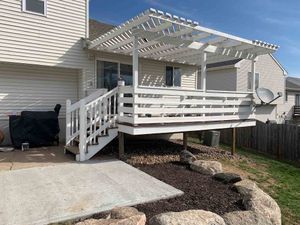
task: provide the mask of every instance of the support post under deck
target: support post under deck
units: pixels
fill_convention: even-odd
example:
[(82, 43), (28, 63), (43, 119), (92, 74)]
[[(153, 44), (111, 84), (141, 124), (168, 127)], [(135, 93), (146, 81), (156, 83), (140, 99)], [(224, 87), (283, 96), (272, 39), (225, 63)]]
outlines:
[(124, 159), (125, 155), (125, 149), (124, 145), (125, 147), (124, 143), (125, 145), (124, 140), (124, 134), (123, 132), (119, 132), (118, 134), (119, 150), (119, 156), (118, 154), (119, 159)]
[(188, 138), (188, 134), (189, 133), (185, 132), (183, 134), (183, 144), (184, 150), (187, 150)]
[(233, 156), (236, 152), (236, 128), (232, 128), (232, 144), (231, 153)]

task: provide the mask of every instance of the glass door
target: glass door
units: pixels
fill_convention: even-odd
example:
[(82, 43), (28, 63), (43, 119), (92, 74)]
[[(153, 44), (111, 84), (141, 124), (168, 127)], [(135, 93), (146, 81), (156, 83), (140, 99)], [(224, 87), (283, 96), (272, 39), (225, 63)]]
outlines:
[(113, 62), (103, 61), (97, 60), (97, 88), (104, 88), (108, 90), (109, 91), (114, 88), (117, 87), (119, 78), (124, 80), (126, 86), (132, 85), (132, 65), (117, 63), (119, 62)]
[(97, 88), (104, 88), (108, 90), (109, 91), (117, 86), (118, 78), (118, 63), (114, 62), (100, 61), (97, 60)]

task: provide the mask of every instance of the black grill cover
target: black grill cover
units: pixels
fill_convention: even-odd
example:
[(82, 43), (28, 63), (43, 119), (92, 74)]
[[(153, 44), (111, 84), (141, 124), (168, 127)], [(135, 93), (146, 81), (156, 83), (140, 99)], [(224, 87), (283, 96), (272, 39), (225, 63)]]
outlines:
[(12, 143), (15, 148), (20, 148), (23, 142), (28, 142), (30, 147), (36, 147), (53, 145), (54, 143), (59, 141), (58, 136), (60, 130), (59, 125), (58, 117), (58, 113), (54, 111), (43, 112), (27, 111), (23, 111), (20, 116), (10, 116), (9, 121), (10, 128), (10, 132)]

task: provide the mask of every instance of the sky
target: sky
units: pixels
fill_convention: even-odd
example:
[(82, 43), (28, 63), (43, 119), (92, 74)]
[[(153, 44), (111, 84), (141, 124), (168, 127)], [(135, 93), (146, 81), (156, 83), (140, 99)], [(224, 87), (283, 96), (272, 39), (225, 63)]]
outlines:
[(109, 24), (118, 25), (132, 18), (147, 9), (153, 8), (199, 22), (200, 25), (252, 40), (260, 40), (281, 46), (274, 55), (288, 72), (289, 76), (296, 76), (300, 77), (300, 0), (183, 0), (175, 0), (177, 1), (166, 0), (90, 0), (90, 17)]

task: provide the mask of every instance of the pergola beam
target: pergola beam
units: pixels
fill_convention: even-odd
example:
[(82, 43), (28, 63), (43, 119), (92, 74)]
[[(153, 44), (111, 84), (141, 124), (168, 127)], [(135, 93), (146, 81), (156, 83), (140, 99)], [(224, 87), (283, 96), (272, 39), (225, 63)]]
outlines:
[(221, 32), (201, 26), (194, 22), (166, 13), (151, 9), (115, 28), (103, 35), (88, 43), (88, 48), (94, 50), (98, 50), (129, 55), (138, 52), (140, 57), (160, 60), (164, 60), (172, 62), (183, 62), (187, 64), (199, 64), (199, 58), (203, 50), (210, 53), (207, 58), (208, 64), (211, 59), (210, 54), (218, 55), (221, 57), (236, 58), (240, 58), (252, 60), (259, 55), (268, 54), (272, 53), (277, 50), (278, 46), (259, 41), (252, 41)]

